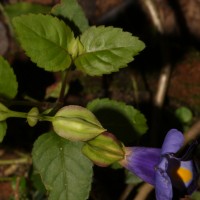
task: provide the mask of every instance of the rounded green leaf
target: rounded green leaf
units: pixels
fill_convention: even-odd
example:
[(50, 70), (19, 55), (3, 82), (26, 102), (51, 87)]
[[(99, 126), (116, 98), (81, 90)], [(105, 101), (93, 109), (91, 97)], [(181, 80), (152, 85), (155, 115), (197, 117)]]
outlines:
[(127, 145), (134, 141), (138, 139), (138, 137), (145, 133), (147, 133), (146, 132), (148, 128), (145, 117), (141, 112), (130, 105), (126, 105), (125, 103), (112, 100), (106, 98), (104, 99), (97, 99), (91, 102), (87, 105), (87, 108), (93, 112), (103, 126), (104, 127), (110, 132), (116, 135), (117, 138)]
[(80, 106), (72, 105), (68, 106), (66, 106), (60, 109), (56, 114), (52, 122), (54, 130), (58, 135), (64, 138), (74, 141), (86, 141), (91, 139), (95, 137), (105, 131), (105, 130), (101, 125), (92, 112), (87, 109)]
[(143, 42), (136, 37), (132, 36), (130, 32), (123, 32), (123, 30), (119, 28), (107, 27), (101, 26), (97, 27), (93, 26), (85, 31), (81, 36), (80, 39), (84, 47), (85, 51), (79, 56), (75, 60), (75, 64), (79, 69), (92, 76), (97, 75), (109, 74), (118, 71), (121, 67), (126, 67), (128, 63), (132, 61), (134, 56), (138, 54), (142, 50), (143, 50), (145, 46)]
[(5, 121), (1, 121), (0, 124), (0, 143), (3, 141), (4, 137), (6, 134), (7, 127), (7, 123)]
[(68, 50), (68, 44), (75, 38), (70, 28), (62, 21), (55, 17), (49, 15), (35, 14), (30, 14), (28, 15), (24, 15), (17, 17), (13, 18), (13, 24), (17, 33), (20, 42), (27, 55), (31, 58), (32, 61), (36, 63), (39, 67), (43, 68), (48, 71), (56, 71), (68, 69), (71, 63), (71, 59)]
[(81, 32), (85, 31), (88, 27), (89, 29), (89, 24), (87, 19), (84, 13), (82, 8), (81, 7), (78, 3), (77, 0), (61, 0), (61, 3), (53, 7), (51, 12), (55, 15), (64, 17), (73, 22), (76, 27), (78, 27)]
[(72, 142), (61, 138), (54, 133), (50, 132), (42, 135), (36, 140), (32, 153), (33, 160), (33, 164), (36, 170), (40, 175), (45, 186), (49, 193), (49, 200), (83, 200), (88, 198), (91, 186), (92, 178), (92, 162), (88, 159), (82, 154), (81, 149), (83, 144), (80, 142)]
[(190, 109), (186, 107), (182, 106), (183, 107), (178, 108), (175, 112), (176, 117), (180, 120), (180, 122), (184, 123), (188, 123), (191, 122), (191, 121), (193, 117), (193, 115)]
[(16, 78), (16, 77), (13, 70), (8, 62), (1, 56), (0, 57), (0, 77), (1, 75), (0, 82), (0, 96), (3, 97), (7, 98), (12, 99), (16, 96), (18, 88), (18, 84)]

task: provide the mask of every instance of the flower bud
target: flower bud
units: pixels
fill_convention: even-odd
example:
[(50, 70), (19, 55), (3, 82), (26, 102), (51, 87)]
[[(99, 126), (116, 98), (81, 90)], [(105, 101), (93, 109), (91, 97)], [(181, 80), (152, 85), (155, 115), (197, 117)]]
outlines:
[(56, 114), (52, 122), (54, 130), (58, 135), (66, 139), (68, 139), (74, 141), (86, 141), (91, 139), (95, 137), (105, 131), (105, 130), (101, 125), (92, 112), (91, 112), (87, 109), (80, 106), (72, 105), (68, 106), (66, 106), (60, 109)]
[(72, 58), (75, 58), (82, 53), (84, 49), (83, 50), (83, 46), (80, 41), (79, 38), (75, 38), (77, 39), (73, 39), (68, 46), (68, 50), (69, 52), (72, 56)]
[(38, 119), (39, 111), (37, 107), (34, 107), (28, 112), (27, 117), (27, 121), (30, 127), (31, 126), (32, 127), (36, 125), (38, 121)]
[(105, 167), (115, 162), (123, 159), (124, 157), (124, 152), (122, 143), (119, 142), (115, 137), (115, 136), (108, 132), (104, 132), (95, 138), (89, 141), (83, 146), (82, 151), (84, 155), (85, 155), (97, 165), (100, 166)]

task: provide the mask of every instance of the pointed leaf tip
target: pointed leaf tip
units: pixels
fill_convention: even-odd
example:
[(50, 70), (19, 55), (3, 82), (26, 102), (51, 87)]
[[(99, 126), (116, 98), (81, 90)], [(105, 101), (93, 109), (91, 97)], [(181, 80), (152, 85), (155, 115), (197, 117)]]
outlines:
[(17, 95), (18, 89), (18, 83), (15, 75), (13, 70), (8, 62), (1, 56), (0, 57), (0, 76), (1, 74), (0, 83), (0, 96), (3, 97), (10, 99), (12, 99)]

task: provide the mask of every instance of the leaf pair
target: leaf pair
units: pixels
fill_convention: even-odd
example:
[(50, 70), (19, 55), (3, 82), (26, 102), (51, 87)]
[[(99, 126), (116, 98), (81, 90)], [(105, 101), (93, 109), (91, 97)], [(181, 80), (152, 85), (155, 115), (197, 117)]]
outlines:
[(27, 55), (40, 67), (48, 71), (62, 71), (69, 68), (74, 63), (77, 68), (90, 75), (99, 75), (108, 74), (117, 71), (121, 68), (124, 67), (133, 60), (133, 56), (137, 55), (144, 47), (144, 43), (142, 42), (136, 37), (127, 32), (123, 32), (121, 28), (106, 27), (102, 26), (98, 27), (93, 26), (84, 31), (80, 38), (75, 38), (73, 33), (70, 27), (56, 17), (49, 15), (33, 14), (19, 16), (13, 19), (13, 23), (17, 33), (20, 42)]

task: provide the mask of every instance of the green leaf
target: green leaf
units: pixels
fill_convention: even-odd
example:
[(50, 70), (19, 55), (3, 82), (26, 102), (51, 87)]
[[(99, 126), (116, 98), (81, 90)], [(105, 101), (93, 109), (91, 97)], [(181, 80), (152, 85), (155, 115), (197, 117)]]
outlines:
[(75, 65), (81, 70), (88, 74), (93, 76), (96, 75), (109, 74), (117, 71), (121, 68), (126, 67), (128, 63), (134, 59), (133, 56), (137, 55), (140, 51), (144, 49), (145, 44), (136, 37), (132, 36), (131, 33), (125, 32), (124, 33), (122, 29), (118, 28), (100, 26), (98, 27), (93, 26), (85, 31), (81, 36), (80, 39), (86, 51), (80, 55), (75, 61)]
[(77, 0), (61, 0), (61, 3), (53, 7), (51, 12), (55, 15), (64, 17), (71, 21), (78, 27), (81, 32), (85, 31), (88, 27), (89, 29), (89, 24), (84, 12), (80, 5), (77, 2)]
[(6, 6), (4, 8), (6, 12), (10, 19), (12, 19), (12, 18), (23, 14), (36, 13), (46, 13), (50, 12), (50, 8), (49, 6), (45, 6), (40, 4), (34, 4), (26, 2), (19, 2), (17, 3), (4, 5)]
[(70, 28), (62, 21), (55, 17), (49, 15), (35, 14), (30, 14), (28, 15), (23, 15), (19, 17), (14, 17), (13, 22), (14, 26), (18, 35), (19, 40), (22, 46), (26, 53), (31, 59), (34, 62), (40, 67), (48, 71), (56, 71), (68, 69), (71, 63), (71, 59), (68, 50), (68, 46), (71, 41), (74, 40), (74, 36)]
[(87, 199), (91, 187), (92, 175), (92, 164), (81, 152), (81, 150), (83, 143), (79, 142), (73, 142), (63, 139), (52, 132), (50, 132), (40, 136), (35, 143), (32, 154), (33, 156), (33, 162), (34, 166), (41, 176), (41, 177), (46, 188), (49, 192), (49, 200), (83, 200)]
[(31, 174), (31, 181), (33, 185), (39, 192), (43, 194), (46, 193), (46, 190), (43, 183), (41, 179), (41, 177), (34, 169)]
[(191, 122), (191, 121), (193, 117), (193, 115), (190, 109), (186, 107), (183, 106), (181, 107), (177, 109), (176, 108), (175, 114), (178, 119), (179, 119), (181, 123), (187, 124), (187, 123)]
[(18, 88), (18, 84), (16, 78), (16, 77), (13, 70), (8, 62), (1, 56), (0, 57), (0, 96), (3, 97), (7, 98), (12, 99), (16, 96)]
[(134, 174), (127, 170), (125, 170), (125, 177), (126, 175), (125, 179), (125, 183), (128, 184), (132, 184), (136, 185), (144, 181), (138, 177)]
[(129, 144), (135, 140), (147, 131), (148, 127), (147, 125), (145, 116), (138, 110), (133, 107), (122, 102), (119, 102), (114, 100), (110, 100), (106, 98), (104, 99), (97, 99), (91, 102), (87, 105), (87, 108), (93, 112), (100, 122), (104, 128), (105, 128), (110, 132), (116, 135), (117, 138), (126, 144)]
[[(59, 97), (62, 85), (62, 83), (63, 82), (59, 81), (55, 83), (46, 88), (46, 89), (45, 99), (47, 99), (51, 97), (53, 98), (57, 98)], [(68, 92), (69, 88), (69, 84), (67, 84), (65, 90), (64, 94), (65, 96)]]
[(3, 141), (4, 137), (6, 134), (7, 127), (7, 123), (5, 121), (1, 121), (0, 124), (0, 143)]
[(200, 192), (198, 191), (196, 191), (191, 195), (191, 199), (194, 200), (199, 200), (200, 198)]

